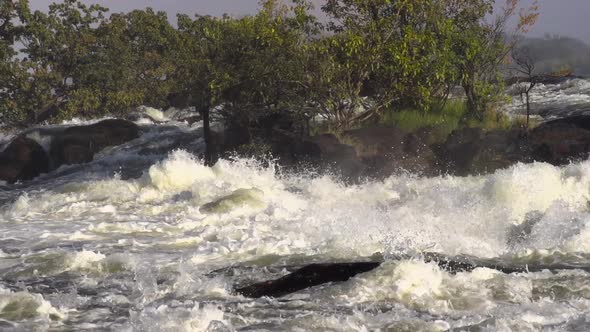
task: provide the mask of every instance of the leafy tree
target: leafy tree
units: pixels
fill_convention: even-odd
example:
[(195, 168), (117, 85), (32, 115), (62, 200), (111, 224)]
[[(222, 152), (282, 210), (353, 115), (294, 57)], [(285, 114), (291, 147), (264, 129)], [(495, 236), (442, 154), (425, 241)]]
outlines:
[(4, 1), (0, 2), (0, 123), (6, 125), (14, 125), (22, 122), (23, 114), (19, 112), (19, 106), (15, 101), (13, 97), (19, 86), (23, 83), (26, 76), (26, 69), (21, 66), (19, 61), (16, 57), (18, 54), (15, 44), (20, 41), (23, 35), (25, 27), (25, 21), (30, 15), (30, 10), (28, 5), (28, 1), (22, 0), (17, 1)]
[(124, 112), (142, 104), (160, 108), (167, 107), (167, 97), (174, 89), (176, 83), (171, 78), (175, 70), (174, 59), (175, 51), (178, 47), (178, 33), (169, 22), (165, 12), (155, 12), (150, 8), (143, 10), (135, 10), (126, 14), (114, 14), (97, 28), (97, 45), (94, 54), (96, 58), (87, 69), (85, 85), (90, 90), (100, 92), (101, 96), (100, 108), (103, 112), (116, 113)]
[[(310, 70), (314, 83), (315, 99), (325, 117), (339, 128), (347, 128), (378, 115), (385, 109), (393, 105), (407, 104), (425, 109), (434, 102), (453, 73), (452, 58), (449, 38), (453, 29), (452, 22), (444, 16), (444, 2), (432, 0), (400, 0), (396, 1), (384, 0), (363, 1), (359, 0), (328, 0), (323, 10), (331, 20), (329, 28), (333, 35), (315, 42), (313, 63), (321, 64)], [(368, 91), (371, 98), (364, 97)]]
[[(62, 3), (55, 3), (50, 5), (48, 14), (37, 11), (28, 19), (23, 40), (25, 57), (24, 64), (32, 75), (29, 79), (36, 86), (43, 86), (36, 91), (51, 91), (42, 98), (43, 102), (38, 104), (38, 108), (27, 110), (32, 115), (40, 111), (35, 117), (29, 116), (29, 121), (36, 122), (49, 116), (70, 117), (74, 115), (93, 115), (100, 102), (98, 95), (84, 85), (88, 80), (88, 69), (95, 61), (95, 48), (97, 41), (96, 28), (104, 19), (104, 14), (108, 9), (96, 5), (88, 6), (76, 0), (66, 0)], [(58, 114), (45, 114), (49, 112)]]
[[(307, 14), (308, 4), (303, 1), (297, 1), (293, 7), (285, 6), (274, 0), (269, 0), (262, 3), (262, 9), (257, 15), (234, 19), (227, 16), (220, 18), (198, 15), (194, 21), (184, 15), (179, 16), (178, 24), (182, 42), (177, 81), (184, 82), (182, 91), (188, 95), (203, 118), (206, 145), (210, 147), (209, 114), (211, 109), (217, 107), (224, 123), (248, 129), (252, 121), (261, 113), (267, 111), (278, 111), (304, 105), (305, 74), (303, 70), (303, 49), (306, 35), (313, 30), (313, 18)], [(206, 160), (209, 164), (212, 159), (212, 151), (206, 151)]]
[[(502, 64), (506, 63), (507, 59), (517, 40), (516, 36), (521, 33), (525, 33), (535, 22), (538, 16), (538, 7), (536, 1), (527, 9), (519, 9), (520, 0), (506, 0), (503, 8), (494, 17), (494, 0), (457, 1), (449, 0), (446, 15), (452, 19), (457, 28), (453, 44), (460, 85), (465, 89), (468, 111), (471, 116), (481, 118), (488, 107), (502, 95), (503, 87), (499, 82), (503, 81), (500, 70)], [(509, 34), (508, 25), (514, 16), (518, 16), (518, 21), (515, 29)], [(493, 16), (493, 20), (488, 18)]]

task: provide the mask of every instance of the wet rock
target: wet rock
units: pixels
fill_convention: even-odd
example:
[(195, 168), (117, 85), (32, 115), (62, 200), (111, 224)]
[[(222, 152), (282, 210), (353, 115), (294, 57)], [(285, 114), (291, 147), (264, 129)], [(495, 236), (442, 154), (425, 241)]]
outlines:
[(200, 213), (225, 213), (229, 212), (235, 208), (241, 206), (247, 206), (255, 208), (262, 208), (266, 205), (263, 200), (264, 194), (261, 190), (254, 188), (250, 189), (238, 189), (231, 194), (204, 205), (200, 209)]
[(44, 149), (35, 141), (23, 136), (18, 136), (7, 146), (5, 150), (0, 153), (0, 179), (9, 183), (13, 183), (18, 181), (29, 180), (38, 176), (42, 173), (48, 172), (49, 168), (49, 159)]
[(427, 175), (433, 174), (437, 160), (435, 155), (431, 148), (418, 136), (394, 127), (369, 127), (348, 131), (344, 133), (345, 140), (355, 148), (358, 157), (364, 165), (368, 168), (368, 172), (371, 177), (383, 178), (391, 175), (401, 170)]
[(50, 150), (50, 155), (53, 168), (57, 167), (64, 164), (78, 164), (92, 161), (95, 154), (107, 147), (119, 145), (139, 137), (139, 130), (138, 126), (131, 122), (125, 120), (115, 119), (109, 119), (91, 125), (70, 127), (55, 136), (52, 140)]
[[(303, 267), (279, 279), (266, 281), (235, 289), (236, 293), (252, 298), (269, 297), (281, 297), (312, 287), (332, 282), (343, 282), (360, 274), (372, 271), (380, 266), (382, 262), (355, 262), (351, 263), (334, 263), (312, 264)], [(570, 264), (531, 264), (514, 266), (502, 264), (495, 260), (479, 260), (468, 257), (455, 257), (451, 258), (435, 253), (425, 253), (422, 259), (427, 263), (431, 262), (436, 264), (443, 270), (452, 274), (463, 272), (470, 272), (478, 268), (492, 269), (506, 274), (521, 273), (531, 273), (545, 271), (554, 271), (575, 270), (590, 271), (590, 266)]]
[(339, 282), (346, 281), (358, 274), (368, 272), (378, 267), (382, 264), (378, 262), (362, 262), (360, 263), (346, 263), (312, 264), (304, 267), (288, 275), (278, 279), (260, 283), (237, 289), (236, 292), (246, 297), (256, 298), (265, 297), (280, 297), (286, 295), (308, 288), (330, 282)]
[(296, 149), (293, 154), (294, 160), (302, 160), (306, 163), (313, 165), (318, 169), (342, 176), (344, 179), (351, 180), (360, 176), (366, 173), (366, 167), (358, 157), (353, 146), (341, 143), (337, 137), (331, 134), (324, 134), (307, 138), (297, 145), (295, 145)]
[(573, 161), (587, 159), (590, 153), (590, 116), (579, 115), (555, 120), (544, 123), (532, 130), (529, 136), (532, 152), (532, 158), (537, 161), (547, 162), (556, 165), (563, 165)]
[(486, 131), (480, 128), (463, 128), (452, 133), (443, 144), (439, 145), (436, 149), (438, 157), (440, 161), (441, 169), (444, 173), (461, 176), (485, 174), (493, 172), (499, 169), (505, 168), (521, 161), (529, 161), (529, 149), (525, 133), (520, 130), (502, 130)]

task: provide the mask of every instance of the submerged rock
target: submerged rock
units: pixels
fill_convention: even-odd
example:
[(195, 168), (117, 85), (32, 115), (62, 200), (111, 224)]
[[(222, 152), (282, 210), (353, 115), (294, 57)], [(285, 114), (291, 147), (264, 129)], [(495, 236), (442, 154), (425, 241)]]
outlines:
[(7, 146), (5, 150), (0, 153), (0, 180), (12, 183), (23, 180), (29, 180), (49, 171), (49, 160), (47, 155), (43, 148), (35, 141), (23, 136), (18, 136)]
[(290, 274), (278, 279), (255, 284), (245, 287), (236, 289), (236, 292), (246, 297), (257, 298), (266, 296), (269, 297), (280, 297), (286, 295), (311, 287), (331, 282), (339, 282), (346, 281), (355, 276), (361, 273), (368, 272), (380, 266), (381, 262), (358, 262), (356, 263), (342, 263), (312, 264), (304, 267)]
[(231, 194), (204, 205), (200, 209), (200, 213), (215, 213), (220, 214), (229, 212), (237, 207), (244, 206), (248, 206), (254, 208), (262, 208), (266, 205), (263, 200), (264, 192), (255, 188), (250, 189), (238, 189)]
[[(278, 279), (266, 281), (235, 289), (236, 293), (252, 298), (269, 297), (281, 297), (308, 288), (332, 282), (341, 282), (346, 281), (362, 273), (369, 272), (381, 266), (382, 262), (355, 262), (351, 263), (334, 263), (312, 264), (303, 267), (289, 274)], [(457, 257), (451, 258), (435, 253), (425, 253), (423, 259), (426, 263), (433, 262), (441, 269), (452, 274), (463, 272), (470, 272), (478, 268), (492, 269), (506, 274), (548, 271), (573, 270), (579, 269), (585, 271), (590, 271), (590, 266), (583, 266), (560, 264), (513, 266), (501, 264), (494, 260), (477, 260), (466, 257)]]

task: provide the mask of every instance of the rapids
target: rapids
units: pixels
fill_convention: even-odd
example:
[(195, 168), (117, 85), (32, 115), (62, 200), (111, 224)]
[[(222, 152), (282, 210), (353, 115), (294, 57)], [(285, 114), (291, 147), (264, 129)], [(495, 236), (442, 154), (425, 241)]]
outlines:
[[(590, 275), (582, 270), (507, 274), (484, 268), (452, 275), (419, 258), (423, 252), (435, 252), (448, 256), (475, 257), (518, 266), (554, 263), (590, 267), (590, 160), (558, 168), (547, 164), (519, 164), (487, 176), (427, 178), (406, 174), (350, 186), (329, 175), (289, 174), (269, 160), (265, 165), (250, 159), (221, 160), (209, 169), (195, 156), (202, 152), (201, 127), (177, 123), (155, 124), (142, 120), (142, 137), (124, 145), (101, 152), (91, 164), (66, 166), (32, 181), (10, 186), (0, 184), (0, 330), (232, 331), (448, 331), (553, 331), (590, 329)], [(365, 261), (372, 259), (386, 260), (381, 267), (342, 283), (323, 285), (280, 298), (247, 299), (233, 292), (233, 287), (286, 275), (285, 267), (317, 262)]]
[[(567, 80), (559, 84), (539, 84), (535, 86), (531, 92), (531, 113), (542, 118), (562, 117), (567, 115), (576, 114), (588, 114), (590, 111), (590, 78), (578, 78)], [(519, 96), (519, 88), (517, 84), (508, 88), (508, 93), (512, 95), (512, 102), (507, 108), (508, 113), (512, 115), (522, 114), (526, 114), (526, 108), (524, 99)]]

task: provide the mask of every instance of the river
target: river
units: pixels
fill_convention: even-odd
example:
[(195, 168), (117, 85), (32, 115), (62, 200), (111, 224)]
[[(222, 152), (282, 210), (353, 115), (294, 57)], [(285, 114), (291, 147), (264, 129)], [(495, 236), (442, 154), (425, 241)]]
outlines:
[[(64, 167), (25, 184), (0, 185), (0, 330), (15, 331), (363, 331), (590, 331), (590, 274), (584, 270), (590, 267), (590, 160), (560, 167), (540, 163), (515, 165), (486, 176), (458, 177), (446, 176), (426, 178), (403, 173), (383, 180), (347, 185), (328, 175), (290, 174), (269, 161), (264, 165), (249, 159), (221, 160), (210, 169), (194, 156), (202, 151), (201, 128), (172, 123), (157, 125), (143, 121), (141, 138), (100, 153), (91, 164)], [(351, 262), (383, 259), (381, 267), (342, 283), (323, 285), (277, 299), (249, 299), (234, 293), (233, 287), (284, 276), (289, 268), (315, 262)], [(486, 268), (453, 274), (420, 259), (423, 252), (439, 253), (445, 256), (493, 260), (505, 265), (522, 266), (558, 263), (575, 269), (509, 274)], [(547, 100), (538, 102), (546, 109), (553, 96), (562, 92), (541, 87), (537, 99), (545, 92)], [(214, 209), (202, 206), (234, 194)], [(181, 149), (170, 151), (170, 147), (180, 145)]]

